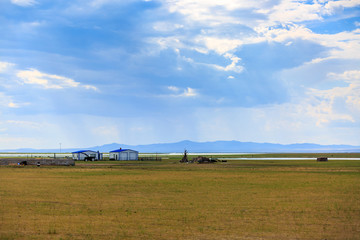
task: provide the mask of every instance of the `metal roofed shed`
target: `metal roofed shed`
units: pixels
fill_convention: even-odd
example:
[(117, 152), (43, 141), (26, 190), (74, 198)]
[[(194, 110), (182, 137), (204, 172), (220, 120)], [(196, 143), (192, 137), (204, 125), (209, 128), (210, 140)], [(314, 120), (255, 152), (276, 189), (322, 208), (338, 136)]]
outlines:
[(82, 150), (78, 151), (72, 152), (72, 157), (74, 160), (91, 161), (102, 160), (103, 158), (103, 154), (98, 151), (86, 150)]
[(122, 148), (115, 150), (109, 152), (109, 160), (120, 160), (124, 161), (133, 160), (137, 161), (138, 159), (138, 151), (133, 150), (129, 149), (120, 149)]

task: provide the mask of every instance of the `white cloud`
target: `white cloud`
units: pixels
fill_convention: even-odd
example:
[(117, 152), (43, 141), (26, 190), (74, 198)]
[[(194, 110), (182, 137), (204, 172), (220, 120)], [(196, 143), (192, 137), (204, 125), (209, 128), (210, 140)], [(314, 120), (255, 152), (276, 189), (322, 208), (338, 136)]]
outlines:
[(96, 86), (88, 85), (82, 85), (85, 89), (89, 90), (98, 91), (98, 88), (94, 87)]
[[(309, 29), (304, 26), (293, 24), (289, 24), (287, 25), (272, 27), (258, 28), (256, 29), (260, 36), (257, 40), (267, 41), (271, 41), (283, 43), (287, 44), (290, 41), (296, 39), (300, 39), (314, 42), (319, 44), (330, 49), (326, 58), (327, 59), (360, 59), (360, 31), (359, 29), (349, 32), (342, 32), (334, 34), (318, 34), (313, 32)], [(317, 62), (324, 60), (325, 59), (316, 59)]]
[(196, 1), (188, 0), (167, 0), (165, 3), (167, 10), (171, 13), (179, 13), (186, 16), (187, 25), (193, 25), (196, 23), (206, 23), (207, 26), (212, 26), (212, 27), (227, 23), (243, 23), (247, 20), (243, 20), (238, 17), (234, 17), (230, 12), (237, 10), (245, 9), (250, 11), (253, 9), (260, 9), (264, 7), (269, 3), (265, 0), (256, 1), (246, 0), (224, 0), (220, 1), (214, 0), (200, 0)]
[[(198, 133), (205, 141), (223, 139), (231, 140), (281, 142), (285, 143), (294, 142), (313, 142), (323, 144), (359, 144), (360, 124), (360, 70), (350, 70), (339, 73), (329, 73), (327, 76), (332, 79), (346, 82), (348, 86), (335, 87), (324, 90), (309, 88), (305, 94), (291, 102), (250, 108), (232, 108), (204, 109), (197, 114), (201, 120), (198, 120)], [(213, 116), (213, 118), (202, 118), (209, 115)]]
[(321, 5), (317, 3), (311, 4), (306, 4), (299, 1), (282, 1), (280, 4), (275, 6), (271, 11), (269, 15), (269, 20), (272, 24), (276, 23), (280, 23), (299, 22), (313, 20), (321, 20), (322, 18), (320, 15)]
[(174, 86), (168, 86), (167, 88), (171, 91), (175, 93), (170, 95), (173, 97), (195, 97), (199, 95), (196, 89), (194, 89), (189, 87), (182, 89), (179, 88)]
[(32, 6), (38, 4), (38, 2), (34, 0), (11, 0), (11, 4), (12, 3), (19, 6), (26, 7)]
[(173, 86), (168, 86), (167, 88), (172, 91), (175, 92), (177, 92), (181, 90), (177, 87)]
[[(148, 38), (147, 41), (150, 45), (151, 43), (151, 47), (147, 49), (146, 54), (151, 55), (155, 55), (159, 53), (160, 51), (168, 49), (174, 49), (176, 52), (176, 49), (185, 48), (187, 48), (186, 47), (183, 42), (183, 41), (180, 36), (172, 36), (170, 37), (160, 37)], [(153, 46), (155, 45), (156, 47)]]
[(173, 31), (179, 29), (184, 28), (184, 25), (180, 24), (165, 22), (156, 22), (153, 27), (155, 31), (166, 32)]
[(350, 93), (354, 96), (352, 88), (338, 88), (340, 87), (329, 90), (322, 90), (310, 89), (307, 94), (309, 98), (307, 99), (308, 103), (302, 106), (303, 110), (306, 114), (316, 120), (316, 125), (319, 126), (330, 123), (333, 121), (338, 121), (355, 122), (354, 116), (349, 110), (349, 102), (346, 100), (350, 97), (345, 95)]
[(56, 89), (73, 88), (82, 87), (86, 89), (97, 90), (97, 88), (93, 86), (89, 85), (83, 85), (78, 82), (77, 82), (72, 79), (56, 75), (54, 75), (43, 73), (35, 69), (31, 69), (27, 70), (17, 71), (17, 77), (19, 77), (23, 83), (28, 84), (38, 85), (46, 89)]
[(308, 113), (318, 119), (317, 124), (327, 123), (336, 120), (340, 120), (352, 122), (360, 122), (360, 71), (356, 70), (352, 70), (350, 71), (346, 71), (340, 74), (336, 73), (329, 73), (328, 77), (344, 81), (350, 85), (343, 87), (337, 87), (325, 90), (309, 89), (308, 94), (309, 97), (308, 102)]
[(335, 79), (344, 80), (347, 82), (354, 82), (354, 81), (358, 82), (360, 79), (360, 70), (349, 70), (351, 71), (346, 71), (342, 73), (334, 73), (332, 72), (328, 74), (328, 76)]
[(360, 127), (335, 127), (330, 124), (324, 124), (316, 125), (318, 119), (314, 116), (308, 114), (307, 109), (300, 104), (283, 104), (259, 107), (251, 108), (231, 107), (227, 108), (210, 108), (198, 109), (192, 118), (192, 122), (197, 126), (196, 132), (200, 141), (209, 141), (222, 139), (225, 140), (236, 140), (248, 142), (261, 142), (284, 143), (282, 144), (305, 142), (324, 144), (360, 144), (358, 136)]
[[(157, 22), (154, 28), (160, 31), (166, 31), (171, 35), (164, 38), (158, 39), (158, 45), (162, 48), (191, 49), (206, 54), (211, 50), (223, 56), (227, 53), (231, 53), (236, 49), (246, 44), (251, 44), (269, 41), (281, 42), (288, 46), (294, 42), (292, 40), (300, 39), (315, 42), (331, 49), (327, 58), (336, 58), (349, 59), (360, 58), (360, 30), (355, 30), (351, 32), (342, 32), (335, 34), (318, 34), (311, 31), (306, 25), (306, 21), (323, 21), (323, 16), (336, 13), (337, 9), (342, 9), (360, 6), (360, 2), (356, 0), (326, 1), (316, 1), (310, 5), (308, 2), (292, 0), (276, 2), (262, 1), (238, 0), (227, 0), (223, 1), (207, 0), (196, 1), (184, 0), (167, 0), (165, 6), (169, 12), (176, 12), (186, 16), (187, 25), (182, 22), (172, 23), (167, 22), (165, 23)], [(187, 38), (185, 39), (178, 36), (171, 36), (174, 26), (180, 26), (186, 30), (190, 30), (202, 26), (206, 26), (206, 30), (201, 31), (191, 39)], [(235, 26), (246, 26), (255, 31), (253, 32), (235, 34), (234, 37), (223, 35), (222, 27), (227, 24)], [(234, 15), (234, 10), (241, 10), (250, 15), (243, 17), (239, 15)], [(251, 13), (256, 13), (265, 14), (266, 17), (256, 16), (251, 16)]]
[(233, 39), (222, 38), (212, 37), (198, 37), (195, 41), (199, 43), (203, 42), (207, 49), (217, 52), (219, 55), (223, 55), (230, 51), (231, 51), (235, 49), (243, 44), (243, 40)]
[(194, 89), (189, 87), (188, 86), (180, 96), (187, 97), (194, 97), (198, 95), (198, 92)]
[(10, 68), (15, 65), (15, 64), (7, 62), (0, 62), (0, 73), (5, 72)]
[(19, 108), (23, 106), (30, 104), (28, 103), (19, 103), (13, 100), (13, 97), (9, 96), (2, 92), (0, 92), (0, 106), (6, 107), (9, 108)]
[(237, 65), (241, 59), (241, 58), (238, 57), (228, 53), (223, 56), (231, 61), (231, 63), (225, 67), (220, 65), (215, 64), (201, 63), (197, 63), (195, 64), (206, 66), (215, 69), (219, 71), (232, 72), (240, 73), (243, 72), (244, 68), (243, 66)]
[(329, 15), (334, 13), (335, 11), (340, 9), (341, 10), (345, 8), (350, 8), (355, 7), (360, 5), (360, 2), (357, 0), (342, 0), (336, 1), (332, 0), (334, 1), (329, 1), (325, 4), (324, 9), (324, 13)]
[(231, 64), (227, 65), (224, 69), (224, 71), (231, 71), (235, 72), (240, 73), (242, 72), (244, 68), (242, 66), (238, 66), (237, 63), (242, 59), (234, 55), (227, 53), (226, 55), (225, 53), (225, 57), (231, 60), (232, 61)]
[[(263, 26), (271, 26), (283, 23), (294, 23), (313, 20), (322, 20), (322, 15), (330, 15), (335, 13), (339, 9), (349, 8), (359, 6), (360, 4), (358, 0), (343, 0), (337, 1), (333, 0), (327, 1), (315, 1), (311, 4), (301, 0), (288, 0), (279, 2), (263, 0), (259, 1), (243, 0), (225, 0), (221, 1), (213, 0), (201, 0), (197, 1), (185, 0), (168, 0), (164, 3), (167, 9), (171, 13), (175, 12), (186, 16), (188, 24), (192, 25), (195, 23), (206, 23), (207, 26), (211, 26), (213, 27), (228, 23), (245, 25), (250, 27)], [(268, 15), (266, 19), (262, 18), (255, 19), (251, 19), (251, 21), (245, 17), (233, 14), (235, 10), (241, 11), (239, 10), (245, 11), (248, 13), (256, 13)]]
[[(198, 64), (222, 71), (232, 71), (240, 74), (245, 68), (239, 64), (241, 55), (228, 57), (238, 50), (241, 54), (241, 46), (265, 42), (278, 42), (287, 46), (294, 45), (298, 39), (313, 42), (328, 48), (328, 54), (322, 58), (312, 59), (309, 63), (321, 62), (325, 59), (360, 59), (360, 29), (349, 32), (341, 32), (334, 34), (321, 34), (311, 31), (306, 25), (308, 21), (324, 21), (323, 16), (336, 13), (337, 9), (353, 7), (360, 5), (359, 0), (323, 1), (315, 1), (311, 3), (303, 1), (290, 0), (277, 2), (266, 1), (234, 0), (226, 0), (222, 1), (210, 0), (193, 1), (189, 0), (167, 0), (164, 5), (165, 9), (171, 13), (177, 13), (186, 17), (180, 21), (176, 20), (168, 22), (156, 22), (152, 28), (162, 34), (167, 33), (166, 37), (152, 38), (150, 41), (158, 46), (156, 53), (166, 49), (173, 49), (180, 55), (181, 49), (192, 50), (204, 54), (215, 53), (231, 61), (230, 65), (224, 66), (216, 62), (204, 63), (198, 62), (196, 58), (183, 56), (181, 59), (192, 64)], [(232, 32), (234, 36), (225, 34), (223, 30), (230, 26), (246, 28), (246, 32)], [(178, 27), (189, 33), (196, 29), (197, 34), (190, 37), (179, 36), (175, 31)], [(233, 14), (238, 11), (245, 14)], [(147, 52), (154, 52), (153, 48)]]

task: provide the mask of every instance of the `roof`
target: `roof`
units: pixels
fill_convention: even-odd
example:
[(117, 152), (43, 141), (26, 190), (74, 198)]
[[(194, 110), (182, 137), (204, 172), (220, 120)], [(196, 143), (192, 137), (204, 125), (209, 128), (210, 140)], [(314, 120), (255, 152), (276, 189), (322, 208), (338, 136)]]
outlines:
[(137, 152), (137, 151), (129, 149), (117, 149), (109, 152), (119, 152), (128, 151), (132, 151)]
[(96, 151), (88, 150), (78, 150), (80, 151), (71, 152), (73, 153), (77, 153), (90, 152), (95, 152), (96, 154)]

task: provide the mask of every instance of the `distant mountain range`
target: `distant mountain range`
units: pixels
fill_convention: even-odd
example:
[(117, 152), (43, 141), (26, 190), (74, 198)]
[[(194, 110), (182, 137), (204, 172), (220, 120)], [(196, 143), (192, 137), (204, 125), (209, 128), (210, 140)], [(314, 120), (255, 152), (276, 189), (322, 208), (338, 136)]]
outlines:
[[(287, 153), (292, 152), (296, 153), (313, 152), (360, 152), (360, 146), (342, 145), (323, 145), (307, 143), (295, 144), (290, 144), (286, 145), (282, 144), (264, 143), (229, 141), (199, 142), (186, 141), (188, 140), (174, 143), (163, 143), (143, 145), (128, 145), (115, 143), (98, 146), (82, 148), (76, 148), (62, 149), (61, 152), (71, 152), (86, 149), (103, 152), (108, 152), (119, 148), (126, 149), (133, 149), (138, 151), (141, 153), (165, 153), (182, 152), (186, 149), (188, 152), (201, 153), (283, 153)], [(34, 153), (59, 153), (60, 149), (39, 149), (21, 148), (23, 149), (4, 150), (0, 150), (0, 152)]]

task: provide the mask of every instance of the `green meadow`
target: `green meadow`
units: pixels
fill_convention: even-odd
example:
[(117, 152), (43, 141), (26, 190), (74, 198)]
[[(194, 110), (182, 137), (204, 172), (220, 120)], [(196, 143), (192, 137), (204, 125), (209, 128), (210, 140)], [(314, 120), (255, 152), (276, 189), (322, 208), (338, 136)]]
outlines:
[(110, 161), (88, 162), (76, 162), (76, 166), (67, 167), (33, 166), (0, 166), (0, 239), (360, 239), (360, 161), (335, 161), (321, 162), (300, 160), (296, 161), (277, 161), (269, 160), (231, 161), (213, 164), (178, 164), (179, 156), (170, 156), (165, 160), (158, 162), (118, 162)]

